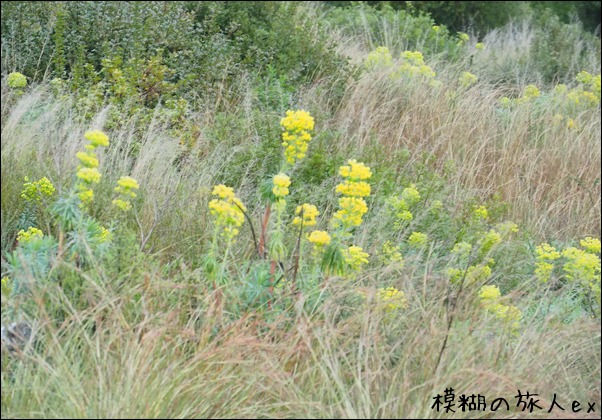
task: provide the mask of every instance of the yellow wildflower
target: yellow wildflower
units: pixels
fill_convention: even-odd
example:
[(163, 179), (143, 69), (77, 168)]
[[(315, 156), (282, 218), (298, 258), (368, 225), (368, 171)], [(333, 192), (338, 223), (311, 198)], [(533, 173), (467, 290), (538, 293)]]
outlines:
[(40, 239), (44, 236), (42, 231), (41, 230), (34, 227), (30, 227), (26, 230), (28, 231), (21, 230), (18, 232), (17, 239), (20, 244), (25, 244), (31, 242), (35, 240)]
[(348, 249), (344, 250), (344, 255), (345, 261), (347, 265), (351, 270), (355, 271), (359, 271), (363, 266), (369, 262), (368, 258), (369, 254), (365, 253), (361, 247), (352, 245)]
[(413, 247), (416, 248), (421, 248), (427, 245), (428, 241), (428, 235), (420, 232), (413, 232), (408, 239), (408, 244)]
[(340, 221), (343, 227), (347, 228), (355, 226), (360, 226), (362, 222), (362, 217), (368, 210), (367, 205), (363, 198), (351, 197), (343, 197), (339, 199), (339, 206), (342, 208), (336, 212), (333, 217), (336, 220)]
[(322, 247), (331, 243), (331, 238), (329, 234), (325, 231), (315, 230), (308, 236), (308, 241), (312, 243), (317, 247)]
[[(296, 208), (296, 216), (293, 221), (293, 225), (297, 226), (302, 224), (305, 227), (314, 226), (316, 223), (316, 217), (320, 214), (315, 205), (305, 203)], [(299, 215), (302, 213), (301, 218)]]
[(462, 72), (461, 77), (460, 75), (459, 81), (460, 85), (466, 88), (472, 85), (477, 83), (478, 79), (477, 76), (469, 72)]
[(359, 181), (369, 179), (372, 175), (370, 168), (366, 166), (362, 163), (358, 163), (355, 159), (348, 160), (348, 165), (339, 167), (339, 174), (345, 178), (347, 178), (351, 181)]
[(244, 223), (244, 212), (246, 208), (243, 204), (234, 194), (233, 190), (225, 186), (221, 185), (214, 188), (213, 195), (218, 197), (209, 202), (210, 213), (214, 218), (215, 225), (222, 228), (222, 236), (232, 240), (239, 232), (238, 228)]
[(85, 182), (89, 184), (94, 183), (99, 183), (102, 175), (97, 168), (92, 168), (82, 167), (77, 172), (76, 176), (81, 179)]
[(343, 183), (339, 184), (336, 188), (336, 192), (340, 193), (346, 196), (353, 197), (365, 197), (369, 196), (371, 192), (371, 188), (369, 184), (363, 181), (353, 182), (348, 180)]
[(407, 299), (404, 292), (400, 291), (393, 287), (379, 289), (377, 296), (380, 303), (384, 305), (383, 308), (387, 311), (392, 311), (402, 309), (406, 309), (408, 305)]
[(381, 46), (376, 48), (376, 50), (370, 52), (366, 58), (364, 64), (366, 68), (371, 69), (381, 67), (389, 67), (393, 64), (392, 60), (392, 56), (387, 47)]
[(45, 196), (51, 196), (55, 192), (55, 188), (48, 178), (44, 177), (37, 181), (33, 182), (29, 182), (28, 178), (26, 176), (25, 181), (26, 181), (23, 186), (23, 190), (21, 192), (21, 196), (24, 200), (29, 201), (40, 201)]
[(272, 190), (273, 194), (278, 197), (283, 197), (288, 195), (289, 191), (288, 187), (289, 187), (291, 183), (290, 178), (285, 174), (281, 173), (274, 176), (273, 181), (274, 186)]
[(92, 147), (95, 148), (99, 146), (103, 146), (105, 147), (109, 145), (109, 140), (107, 135), (101, 131), (97, 130), (92, 130), (94, 131), (89, 131), (84, 134), (84, 137), (89, 140)]
[(589, 237), (585, 237), (587, 238), (580, 240), (580, 244), (587, 252), (600, 254), (601, 252), (601, 243), (600, 239)]

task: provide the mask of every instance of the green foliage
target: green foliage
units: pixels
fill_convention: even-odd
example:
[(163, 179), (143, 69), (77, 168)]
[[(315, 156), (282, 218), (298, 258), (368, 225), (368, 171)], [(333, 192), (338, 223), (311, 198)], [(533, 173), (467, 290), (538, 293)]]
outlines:
[[(100, 2), (13, 2), (2, 9), (2, 69), (18, 68), (36, 81), (45, 76), (45, 69), (50, 66), (55, 77), (81, 79), (83, 66), (88, 63), (97, 71), (104, 67), (103, 60), (108, 59), (140, 64), (159, 51), (167, 67), (173, 70), (168, 81), (178, 83), (181, 93), (186, 93), (189, 100), (197, 96), (213, 96), (224, 89), (218, 84), (229, 83), (246, 70), (266, 74), (272, 69), (277, 73), (295, 81), (315, 79), (324, 74), (332, 74), (341, 64), (324, 33), (298, 3), (278, 2), (217, 2), (211, 3), (189, 2), (127, 2), (119, 3), (104, 1)], [(140, 70), (141, 83), (154, 83), (153, 77)], [(155, 101), (160, 92), (148, 92), (145, 100)]]

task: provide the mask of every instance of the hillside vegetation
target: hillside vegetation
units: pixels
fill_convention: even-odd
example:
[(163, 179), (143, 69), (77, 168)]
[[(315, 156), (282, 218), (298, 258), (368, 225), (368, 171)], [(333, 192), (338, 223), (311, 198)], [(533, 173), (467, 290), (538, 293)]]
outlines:
[[(453, 414), (433, 408), (434, 398), (454, 388), (456, 417), (545, 417), (554, 399), (572, 416), (587, 417), (588, 402), (601, 412), (601, 340), (600, 263), (601, 206), (600, 37), (591, 20), (576, 20), (600, 2), (578, 2), (573, 16), (559, 3), (551, 11), (539, 2), (521, 2), (497, 14), (505, 2), (459, 2), (453, 13), (437, 2), (11, 2), (2, 5), (1, 210), (2, 286), (2, 418), (42, 417), (333, 418), (448, 418)], [(458, 406), (461, 395), (485, 395), (487, 411), (465, 412)], [(523, 411), (515, 396), (526, 391), (537, 394), (542, 410)], [(502, 396), (510, 406), (491, 413), (491, 402)], [(570, 412), (574, 399), (582, 403), (582, 412)]]

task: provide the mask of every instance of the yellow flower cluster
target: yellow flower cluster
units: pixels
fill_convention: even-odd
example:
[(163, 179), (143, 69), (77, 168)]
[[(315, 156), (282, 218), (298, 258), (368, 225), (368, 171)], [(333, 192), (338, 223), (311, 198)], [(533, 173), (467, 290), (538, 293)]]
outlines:
[(355, 182), (347, 180), (340, 184), (336, 188), (336, 192), (349, 197), (365, 197), (369, 196), (371, 192), (371, 188), (369, 184), (363, 181)]
[(561, 257), (561, 254), (553, 247), (546, 243), (543, 243), (536, 247), (537, 259), (535, 273), (536, 276), (540, 281), (545, 283), (549, 280), (554, 269), (554, 265), (553, 262)]
[(92, 130), (94, 131), (89, 131), (84, 134), (84, 137), (89, 140), (90, 144), (86, 146), (86, 149), (91, 151), (100, 146), (107, 147), (109, 144), (109, 140), (107, 135), (101, 131), (97, 130)]
[(14, 73), (10, 73), (7, 77), (7, 83), (10, 88), (17, 89), (21, 89), (26, 87), (27, 85), (27, 80), (26, 76), (18, 72), (12, 72)]
[(458, 38), (460, 42), (460, 43), (464, 43), (469, 41), (469, 39), (470, 39), (468, 34), (462, 32), (458, 32)]
[(586, 237), (586, 238), (580, 241), (580, 244), (587, 252), (600, 254), (601, 252), (601, 243), (600, 239), (590, 237)]
[(316, 231), (311, 232), (311, 233), (308, 237), (308, 241), (312, 243), (316, 248), (320, 248), (331, 243), (331, 238), (329, 234), (325, 231), (316, 230)]
[(370, 195), (370, 185), (365, 180), (369, 179), (372, 175), (370, 168), (355, 160), (348, 160), (348, 165), (344, 165), (339, 168), (339, 174), (346, 180), (336, 187), (336, 191), (344, 196), (339, 199), (339, 205), (341, 209), (334, 214), (333, 219), (339, 223), (345, 228), (361, 225), (363, 215), (367, 212), (368, 208), (365, 200), (361, 197), (366, 197)]
[(339, 205), (340, 209), (334, 214), (333, 219), (335, 223), (339, 223), (345, 228), (349, 228), (362, 225), (362, 216), (369, 210), (365, 201), (363, 198), (349, 197), (343, 197), (339, 199)]
[(3, 277), (1, 280), (1, 295), (4, 296), (9, 296), (12, 290), (11, 280), (7, 277)]
[(99, 239), (102, 243), (110, 241), (112, 237), (112, 235), (110, 231), (104, 227), (101, 227), (100, 230)]
[(209, 203), (210, 214), (215, 218), (214, 222), (217, 227), (223, 228), (222, 236), (230, 240), (240, 233), (238, 229), (244, 222), (244, 212), (246, 208), (240, 200), (236, 196), (233, 189), (224, 185), (216, 185), (213, 190), (212, 194), (218, 198), (212, 199)]
[(459, 78), (459, 82), (462, 87), (467, 88), (477, 83), (478, 79), (477, 76), (469, 72), (463, 72)]
[(44, 177), (37, 181), (33, 182), (29, 182), (29, 180), (26, 176), (21, 194), (21, 198), (29, 202), (35, 201), (38, 202), (45, 196), (51, 196), (55, 192), (55, 188), (48, 178)]
[(40, 239), (44, 236), (42, 231), (41, 230), (34, 227), (30, 227), (26, 230), (28, 231), (21, 230), (18, 232), (17, 239), (20, 244), (25, 244), (31, 242), (35, 240)]
[(502, 242), (502, 237), (498, 231), (492, 229), (487, 233), (486, 233), (482, 241), (481, 251), (481, 255), (484, 255), (488, 253), (497, 245)]
[(370, 254), (363, 252), (363, 248), (356, 246), (352, 245), (347, 249), (343, 251), (345, 261), (348, 267), (353, 271), (359, 271), (363, 266), (369, 262), (368, 258)]
[(566, 277), (570, 280), (579, 281), (585, 284), (589, 284), (600, 283), (601, 265), (601, 259), (596, 255), (573, 247), (569, 247), (562, 252), (562, 256), (568, 260), (564, 265), (563, 269), (566, 274)]
[(303, 110), (295, 111), (290, 110), (286, 112), (286, 116), (279, 122), (285, 131), (282, 136), (285, 158), (288, 164), (292, 165), (296, 161), (305, 157), (311, 137), (311, 132), (314, 128), (314, 120), (309, 113)]
[(400, 247), (393, 245), (389, 240), (383, 243), (380, 254), (381, 254), (380, 258), (383, 263), (392, 263), (403, 264), (403, 257), (400, 251)]
[(486, 285), (481, 288), (479, 292), (479, 297), (484, 308), (498, 319), (503, 322), (506, 328), (510, 331), (514, 333), (518, 330), (522, 316), (522, 312), (515, 306), (509, 305), (505, 305), (498, 302), (501, 297), (501, 293), (497, 287), (493, 285)]
[(364, 64), (367, 69), (372, 69), (386, 67), (391, 67), (393, 64), (392, 60), (392, 56), (387, 47), (381, 46), (376, 48), (376, 50), (370, 52), (365, 60)]
[(364, 180), (371, 178), (372, 174), (370, 168), (366, 166), (362, 163), (358, 162), (354, 159), (348, 160), (348, 165), (344, 165), (339, 168), (339, 174), (343, 177), (352, 182), (356, 182)]
[(436, 74), (431, 67), (425, 64), (423, 54), (418, 51), (405, 51), (401, 53), (401, 64), (398, 70), (398, 75), (413, 78), (420, 77), (426, 80), (431, 80), (435, 78)]
[(457, 256), (461, 259), (464, 260), (468, 260), (468, 258), (472, 250), (472, 246), (469, 242), (461, 241), (463, 242), (456, 243), (453, 248), (451, 252), (452, 254)]
[(132, 206), (130, 200), (131, 198), (135, 198), (137, 195), (136, 191), (139, 189), (139, 185), (137, 181), (133, 178), (128, 176), (122, 176), (118, 181), (117, 186), (114, 190), (120, 195), (119, 198), (113, 200), (112, 204), (121, 210), (125, 212), (129, 211)]
[(432, 30), (435, 32), (439, 32), (441, 28), (439, 27), (441, 26), (435, 25), (433, 27), (432, 25)]
[(102, 175), (97, 168), (92, 168), (82, 167), (77, 172), (76, 176), (87, 184), (99, 183)]
[(297, 207), (295, 212), (296, 216), (293, 221), (293, 225), (298, 226), (303, 225), (304, 227), (308, 227), (316, 225), (316, 217), (320, 214), (315, 205), (305, 203)]
[(383, 305), (383, 309), (387, 311), (393, 311), (401, 309), (406, 309), (408, 305), (407, 299), (404, 292), (400, 291), (393, 287), (379, 289), (377, 296), (379, 302)]
[(485, 48), (485, 44), (480, 42), (478, 43), (476, 43), (475, 48), (478, 50), (484, 50)]
[(100, 131), (96, 130), (85, 132), (84, 137), (90, 142), (85, 146), (86, 152), (78, 152), (76, 155), (80, 163), (76, 176), (80, 181), (77, 183), (78, 195), (83, 206), (93, 201), (94, 193), (92, 189), (93, 184), (99, 183), (102, 176), (98, 169), (99, 162), (94, 151), (98, 146), (109, 146), (108, 136)]
[(416, 248), (422, 248), (426, 246), (428, 242), (428, 235), (420, 232), (414, 232), (409, 236), (408, 241), (408, 243), (411, 247)]
[(466, 271), (458, 268), (450, 268), (447, 270), (447, 274), (452, 284), (459, 284), (464, 278), (464, 281), (468, 286), (476, 284), (481, 284), (492, 276), (492, 271), (491, 266), (494, 262), (491, 258), (486, 264), (470, 265)]
[(284, 173), (277, 174), (273, 178), (273, 187), (272, 191), (274, 195), (278, 198), (282, 198), (288, 195), (289, 191), (288, 187), (290, 186), (291, 182), (290, 178)]
[(480, 219), (487, 220), (489, 216), (489, 214), (487, 208), (484, 206), (479, 206), (474, 208), (474, 215), (478, 218)]
[(394, 196), (388, 199), (388, 203), (392, 208), (395, 214), (396, 219), (395, 223), (395, 227), (402, 228), (407, 224), (405, 223), (413, 220), (413, 215), (410, 210), (411, 207), (419, 202), (421, 197), (415, 185), (413, 184), (402, 191), (401, 197)]
[(594, 76), (589, 73), (585, 71), (582, 71), (576, 76), (576, 80), (581, 86), (584, 91), (588, 90), (594, 95), (598, 98), (598, 103), (601, 95), (601, 75)]

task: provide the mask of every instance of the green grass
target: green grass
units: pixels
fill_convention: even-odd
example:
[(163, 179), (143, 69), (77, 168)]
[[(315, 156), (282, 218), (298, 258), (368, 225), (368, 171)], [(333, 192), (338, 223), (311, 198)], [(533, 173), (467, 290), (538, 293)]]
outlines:
[[(36, 342), (16, 355), (2, 351), (1, 418), (99, 417), (274, 418), (449, 418), (431, 409), (433, 398), (451, 386), (457, 393), (507, 398), (512, 408), (497, 415), (506, 418), (527, 416), (515, 408), (517, 390), (539, 393), (544, 417), (555, 393), (568, 411), (573, 400), (600, 403), (601, 346), (599, 292), (591, 291), (589, 282), (600, 285), (599, 252), (580, 264), (598, 263), (597, 270), (570, 281), (565, 266), (567, 255), (558, 259), (550, 281), (543, 283), (536, 276), (536, 246), (547, 241), (561, 251), (588, 236), (600, 238), (600, 107), (571, 108), (538, 71), (545, 65), (532, 54), (534, 25), (511, 25), (485, 35), (486, 50), (477, 51), (471, 42), (442, 51), (423, 54), (442, 84), (436, 88), (417, 79), (391, 77), (395, 67), (364, 70), (362, 62), (374, 45), (366, 41), (385, 34), (397, 66), (400, 48), (431, 45), (408, 37), (384, 17), (365, 26), (350, 24), (342, 34), (333, 26), (328, 38), (351, 63), (346, 69), (300, 82), (281, 69), (235, 72), (234, 81), (213, 85), (219, 95), (198, 96), (185, 113), (185, 125), (174, 127), (159, 108), (128, 109), (132, 117), (115, 124), (115, 110), (129, 105), (102, 100), (90, 108), (81, 106), (85, 91), (68, 94), (43, 80), (16, 92), (2, 79), (1, 208), (2, 277), (34, 286), (26, 293), (2, 294), (2, 325), (26, 319), (34, 326)], [(281, 169), (281, 119), (288, 108), (308, 110), (317, 122), (307, 156), (287, 172), (291, 179), (282, 243), (287, 253), (278, 265), (257, 256), (249, 223), (244, 223), (233, 247), (211, 246), (215, 225), (208, 208), (213, 186), (222, 183), (234, 188), (259, 236), (267, 202), (260, 189)], [(328, 222), (338, 208), (339, 166), (354, 158), (372, 168), (369, 210), (349, 241), (370, 254), (370, 262), (359, 272), (341, 275), (326, 271), (306, 241), (301, 249), (299, 270), (294, 274), (298, 231), (289, 227), (297, 204), (314, 203), (320, 212), (316, 229), (333, 231)], [(112, 143), (98, 152), (102, 177), (85, 220), (70, 227), (51, 210), (58, 197), (66, 197), (76, 181), (77, 152), (83, 150), (86, 130), (105, 129)], [(481, 285), (498, 285), (504, 305), (516, 306), (523, 314), (516, 331), (485, 309), (478, 295)], [(127, 174), (141, 185), (131, 211), (123, 216), (111, 205), (117, 180)], [(25, 176), (34, 181), (46, 175), (58, 190), (38, 206), (28, 206), (20, 196)], [(488, 232), (507, 220), (517, 223), (519, 230), (479, 256)], [(403, 291), (408, 305), (386, 312), (377, 297), (379, 289), (390, 287)], [(409, 206), (413, 220), (401, 221), (393, 204), (413, 184), (421, 197)], [(33, 224), (44, 231), (46, 242), (29, 246), (16, 243), (17, 233)], [(537, 83), (542, 95), (534, 100), (504, 108), (500, 97), (519, 98), (529, 83)], [(112, 241), (99, 247), (93, 232), (97, 223), (112, 230)], [(491, 273), (469, 282), (468, 265), (483, 267), (492, 257)], [(472, 257), (463, 260), (451, 253), (456, 242), (472, 243)], [(428, 234), (427, 246), (418, 249), (407, 242), (414, 231)], [(476, 74), (478, 83), (461, 89), (458, 78), (464, 70)], [(403, 264), (387, 259), (383, 247), (387, 242), (402, 254)], [(588, 71), (599, 70), (599, 56), (581, 55)], [(574, 67), (565, 67), (569, 89), (579, 88)], [(222, 276), (207, 271), (206, 258), (211, 250)], [(457, 267), (465, 278), (460, 284), (451, 282), (447, 269)], [(427, 31), (431, 23), (425, 16), (413, 21), (408, 14), (407, 21)], [(479, 220), (473, 209), (484, 204), (490, 217)], [(589, 42), (583, 51), (599, 51), (599, 40)], [(268, 243), (275, 233), (273, 224), (267, 229)], [(272, 279), (284, 278), (273, 288)], [(455, 413), (465, 418), (476, 413)]]

